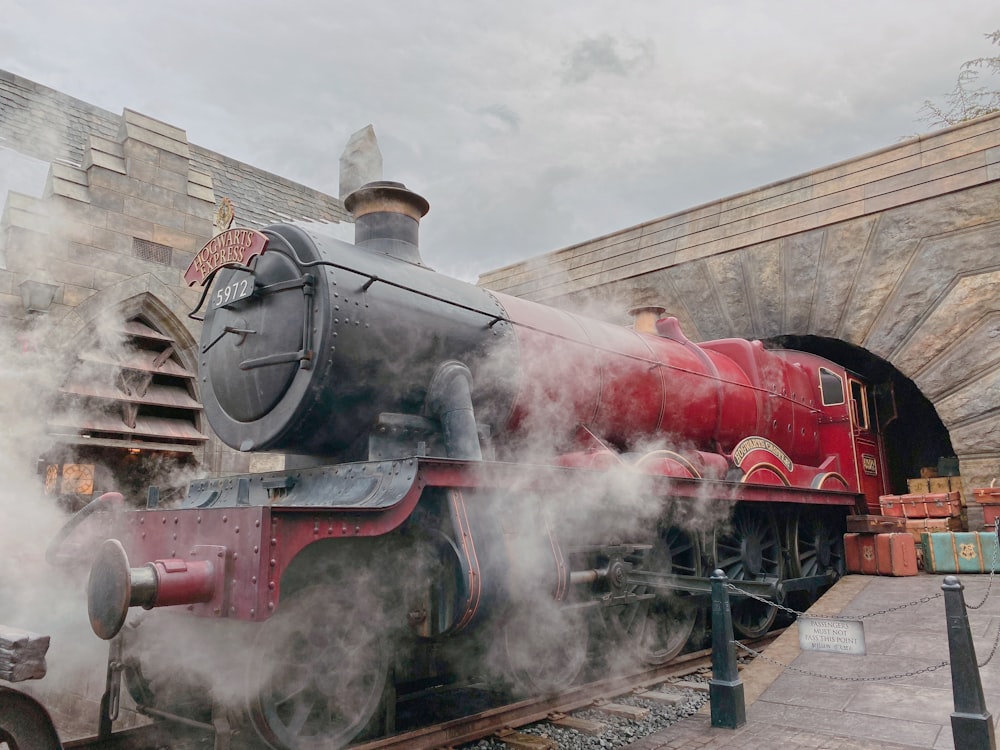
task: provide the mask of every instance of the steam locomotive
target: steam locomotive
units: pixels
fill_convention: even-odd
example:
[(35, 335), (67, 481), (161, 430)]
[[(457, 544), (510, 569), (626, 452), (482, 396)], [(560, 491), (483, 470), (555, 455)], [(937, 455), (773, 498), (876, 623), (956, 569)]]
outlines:
[(620, 657), (658, 665), (680, 653), (704, 617), (710, 571), (719, 567), (748, 594), (733, 600), (734, 625), (743, 637), (764, 633), (775, 620), (770, 601), (813, 597), (842, 573), (844, 516), (878, 507), (878, 496), (887, 492), (876, 389), (843, 367), (815, 355), (734, 339), (693, 344), (669, 316), (645, 332), (591, 319), (447, 278), (424, 265), (416, 238), (429, 203), (397, 182), (365, 184), (345, 201), (357, 221), (354, 245), (288, 225), (228, 230), (211, 241), (194, 260), (185, 278), (205, 289), (199, 385), (208, 419), (219, 438), (234, 449), (286, 454), (284, 470), (194, 481), (180, 506), (161, 507), (153, 490), (144, 509), (114, 513), (113, 530), (96, 555), (87, 590), (94, 633), (116, 643), (132, 697), (155, 715), (191, 717), (213, 705), (237, 709), (273, 748), (338, 747), (386, 722), (387, 704), (411, 685), (436, 685), (447, 676), (484, 674), (534, 690), (552, 690), (577, 678), (582, 669), (613, 668)]

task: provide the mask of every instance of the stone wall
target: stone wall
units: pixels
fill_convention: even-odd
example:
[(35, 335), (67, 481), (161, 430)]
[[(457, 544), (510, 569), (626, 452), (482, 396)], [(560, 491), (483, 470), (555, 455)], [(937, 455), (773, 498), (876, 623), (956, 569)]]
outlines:
[[(102, 314), (142, 299), (179, 343), (178, 356), (191, 371), (198, 371), (194, 346), (200, 335), (200, 323), (188, 317), (201, 293), (186, 286), (181, 275), (195, 254), (213, 235), (217, 199), (228, 198), (234, 203), (238, 225), (257, 227), (280, 221), (338, 223), (350, 218), (339, 199), (188, 142), (185, 130), (130, 110), (119, 116), (4, 71), (0, 71), (0, 146), (51, 163), (43, 196), (32, 196), (11, 192), (5, 198), (0, 225), (0, 318), (17, 325), (30, 325), (34, 313), (25, 309), (22, 296), (24, 282), (46, 284), (56, 289), (47, 315), (56, 325), (59, 341), (71, 342), (86, 334)], [(217, 475), (245, 471), (257, 462), (273, 463), (270, 458), (249, 456), (228, 449), (203, 425), (209, 441), (197, 455), (204, 470)], [(336, 174), (337, 160), (330, 158), (332, 174)]]
[[(119, 136), (123, 117), (6, 71), (0, 70), (0, 148), (8, 148), (46, 162), (58, 162), (78, 166), (83, 164), (91, 135), (114, 141)], [(212, 176), (212, 186), (218, 198), (227, 197), (236, 205), (238, 223), (255, 227), (288, 219), (321, 222), (351, 221), (340, 199), (194, 144), (188, 144), (188, 155), (194, 170)], [(329, 158), (332, 181), (338, 170), (336, 155)]]

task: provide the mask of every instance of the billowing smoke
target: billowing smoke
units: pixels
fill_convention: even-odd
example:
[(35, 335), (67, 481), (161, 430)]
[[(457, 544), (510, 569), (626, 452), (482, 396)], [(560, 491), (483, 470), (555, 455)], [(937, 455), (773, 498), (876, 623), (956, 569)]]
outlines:
[[(598, 425), (580, 426), (586, 411), (579, 394), (614, 387), (600, 365), (605, 355), (597, 348), (549, 336), (534, 351), (527, 346), (493, 349), (476, 370), (478, 393), (518, 392), (523, 414), (514, 434), (497, 436), (503, 460), (525, 467), (523, 473), (501, 490), (494, 523), (504, 528), (510, 571), (505, 571), (512, 600), (489, 653), (489, 667), (525, 689), (549, 690), (564, 686), (594, 653), (601, 655), (596, 667), (613, 671), (637, 668), (637, 652), (656, 652), (682, 645), (693, 623), (692, 601), (682, 595), (668, 595), (615, 607), (592, 606), (609, 595), (609, 565), (619, 563), (655, 571), (708, 575), (699, 569), (701, 542), (710, 547), (715, 529), (725, 524), (732, 506), (707, 497), (672, 498), (662, 482), (656, 484), (642, 468), (643, 458), (662, 450), (683, 451), (696, 447), (685, 436), (666, 433), (632, 435), (628, 443), (612, 442)], [(577, 573), (596, 566), (600, 580), (569, 587), (556, 602), (558, 563)], [(585, 467), (554, 482), (542, 480), (532, 466), (566, 462), (569, 466)], [(711, 383), (688, 381), (691, 392), (670, 394), (679, 403), (702, 401)], [(640, 597), (652, 592), (647, 587), (631, 586), (625, 590)], [(636, 425), (648, 421), (649, 415), (636, 415)], [(587, 642), (588, 633), (600, 643)]]
[[(0, 394), (5, 429), (0, 434), (0, 469), (5, 479), (0, 495), (0, 545), (8, 562), (0, 572), (0, 623), (50, 636), (46, 678), (18, 686), (39, 696), (49, 708), (64, 739), (92, 734), (97, 721), (96, 706), (103, 690), (108, 646), (92, 633), (87, 615), (86, 586), (92, 558), (100, 542), (111, 536), (112, 505), (103, 506), (64, 536), (74, 512), (105, 492), (122, 491), (128, 505), (143, 501), (151, 476), (165, 477), (177, 472), (169, 460), (136, 461), (133, 473), (103, 464), (97, 452), (78, 457), (90, 448), (78, 430), (88, 417), (101, 416), (94, 403), (71, 393), (90, 390), (115, 392), (120, 370), (114, 365), (130, 356), (119, 316), (111, 309), (98, 315), (84, 332), (68, 332), (60, 316), (32, 313), (23, 322), (6, 319), (0, 325)], [(71, 463), (82, 473), (75, 484), (66, 470)]]
[(79, 534), (60, 551), (66, 564), (56, 568), (46, 562), (46, 549), (69, 517), (45, 491), (39, 458), (52, 446), (47, 423), (65, 372), (54, 353), (55, 327), (50, 319), (41, 315), (16, 332), (11, 325), (0, 326), (0, 395), (5, 428), (0, 433), (0, 473), (5, 478), (0, 494), (0, 543), (6, 563), (0, 569), (0, 622), (51, 637), (47, 660), (48, 674), (41, 683), (26, 683), (20, 686), (49, 697), (69, 684), (81, 687), (102, 677), (106, 647), (90, 633), (84, 593), (87, 571), (87, 550), (92, 541)]

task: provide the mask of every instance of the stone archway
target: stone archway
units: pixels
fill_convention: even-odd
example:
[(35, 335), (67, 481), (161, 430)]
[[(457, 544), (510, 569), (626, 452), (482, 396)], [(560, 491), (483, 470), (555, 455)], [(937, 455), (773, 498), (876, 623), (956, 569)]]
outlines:
[(624, 280), (556, 301), (578, 309), (618, 309), (625, 324), (624, 311), (635, 302), (638, 289), (643, 304), (653, 300), (679, 319), (687, 336), (698, 341), (731, 337), (794, 342), (866, 374), (866, 367), (892, 376), (900, 393), (909, 394), (919, 407), (908, 417), (910, 430), (928, 435), (925, 446), (906, 440), (914, 457), (902, 462), (907, 473), (933, 463), (929, 445), (950, 446), (959, 461), (966, 488), (987, 486), (1000, 469), (1000, 182), (986, 185), (766, 243), (703, 258), (633, 279)]
[[(995, 114), (805, 174), (649, 222), (482, 276), (482, 286), (627, 324), (630, 306), (656, 304), (678, 318), (685, 335), (696, 341), (733, 337), (769, 340), (792, 337), (842, 342), (841, 352), (864, 351), (893, 368), (929, 402), (960, 461), (965, 488), (985, 486), (1000, 475), (1000, 114)], [(929, 419), (913, 428), (939, 430), (937, 419)]]

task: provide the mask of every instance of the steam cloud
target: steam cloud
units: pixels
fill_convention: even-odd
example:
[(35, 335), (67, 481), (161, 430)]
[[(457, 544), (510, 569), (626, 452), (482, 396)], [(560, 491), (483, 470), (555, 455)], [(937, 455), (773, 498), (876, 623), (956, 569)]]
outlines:
[[(9, 325), (0, 327), (0, 395), (3, 400), (4, 428), (0, 434), (0, 473), (5, 478), (0, 496), (0, 549), (4, 549), (4, 564), (0, 569), (0, 619), (6, 624), (52, 637), (47, 658), (48, 674), (41, 683), (20, 683), (18, 687), (42, 696), (43, 702), (69, 683), (81, 688), (96, 678), (103, 683), (103, 664), (107, 649), (89, 630), (84, 592), (88, 567), (84, 557), (66, 567), (54, 568), (45, 561), (45, 549), (68, 518), (52, 498), (44, 494), (42, 478), (37, 471), (39, 457), (50, 447), (51, 439), (47, 433), (47, 419), (64, 371), (57, 366), (53, 354), (54, 326), (47, 316), (35, 320), (32, 327), (15, 333)], [(78, 551), (86, 546), (86, 540), (77, 537)]]
[[(47, 463), (70, 462), (73, 449), (58, 446), (59, 435), (73, 434), (84, 417), (83, 406), (59, 391), (69, 381), (115, 387), (116, 369), (98, 361), (76, 358), (84, 350), (94, 351), (113, 362), (129, 355), (121, 331), (121, 320), (110, 310), (93, 321), (85, 337), (68, 347), (57, 315), (36, 315), (19, 324), (5, 318), (0, 324), (0, 394), (5, 427), (0, 434), (0, 471), (5, 480), (0, 495), (0, 547), (6, 563), (0, 568), (0, 623), (51, 636), (46, 677), (38, 682), (20, 683), (16, 686), (39, 697), (53, 715), (63, 740), (93, 734), (97, 719), (97, 705), (104, 688), (107, 645), (92, 633), (87, 614), (86, 587), (91, 561), (99, 543), (111, 535), (111, 513), (94, 513), (58, 545), (52, 544), (75, 510), (91, 498), (70, 493), (62, 495), (59, 477), (47, 490), (45, 484)], [(134, 488), (114, 485), (113, 472), (91, 456), (84, 461), (94, 465), (94, 497), (111, 490), (123, 491), (128, 501), (136, 501)], [(144, 462), (132, 484), (141, 488), (150, 482), (151, 466), (165, 476), (175, 469), (169, 462)], [(46, 561), (46, 552), (51, 544), (55, 566)]]

